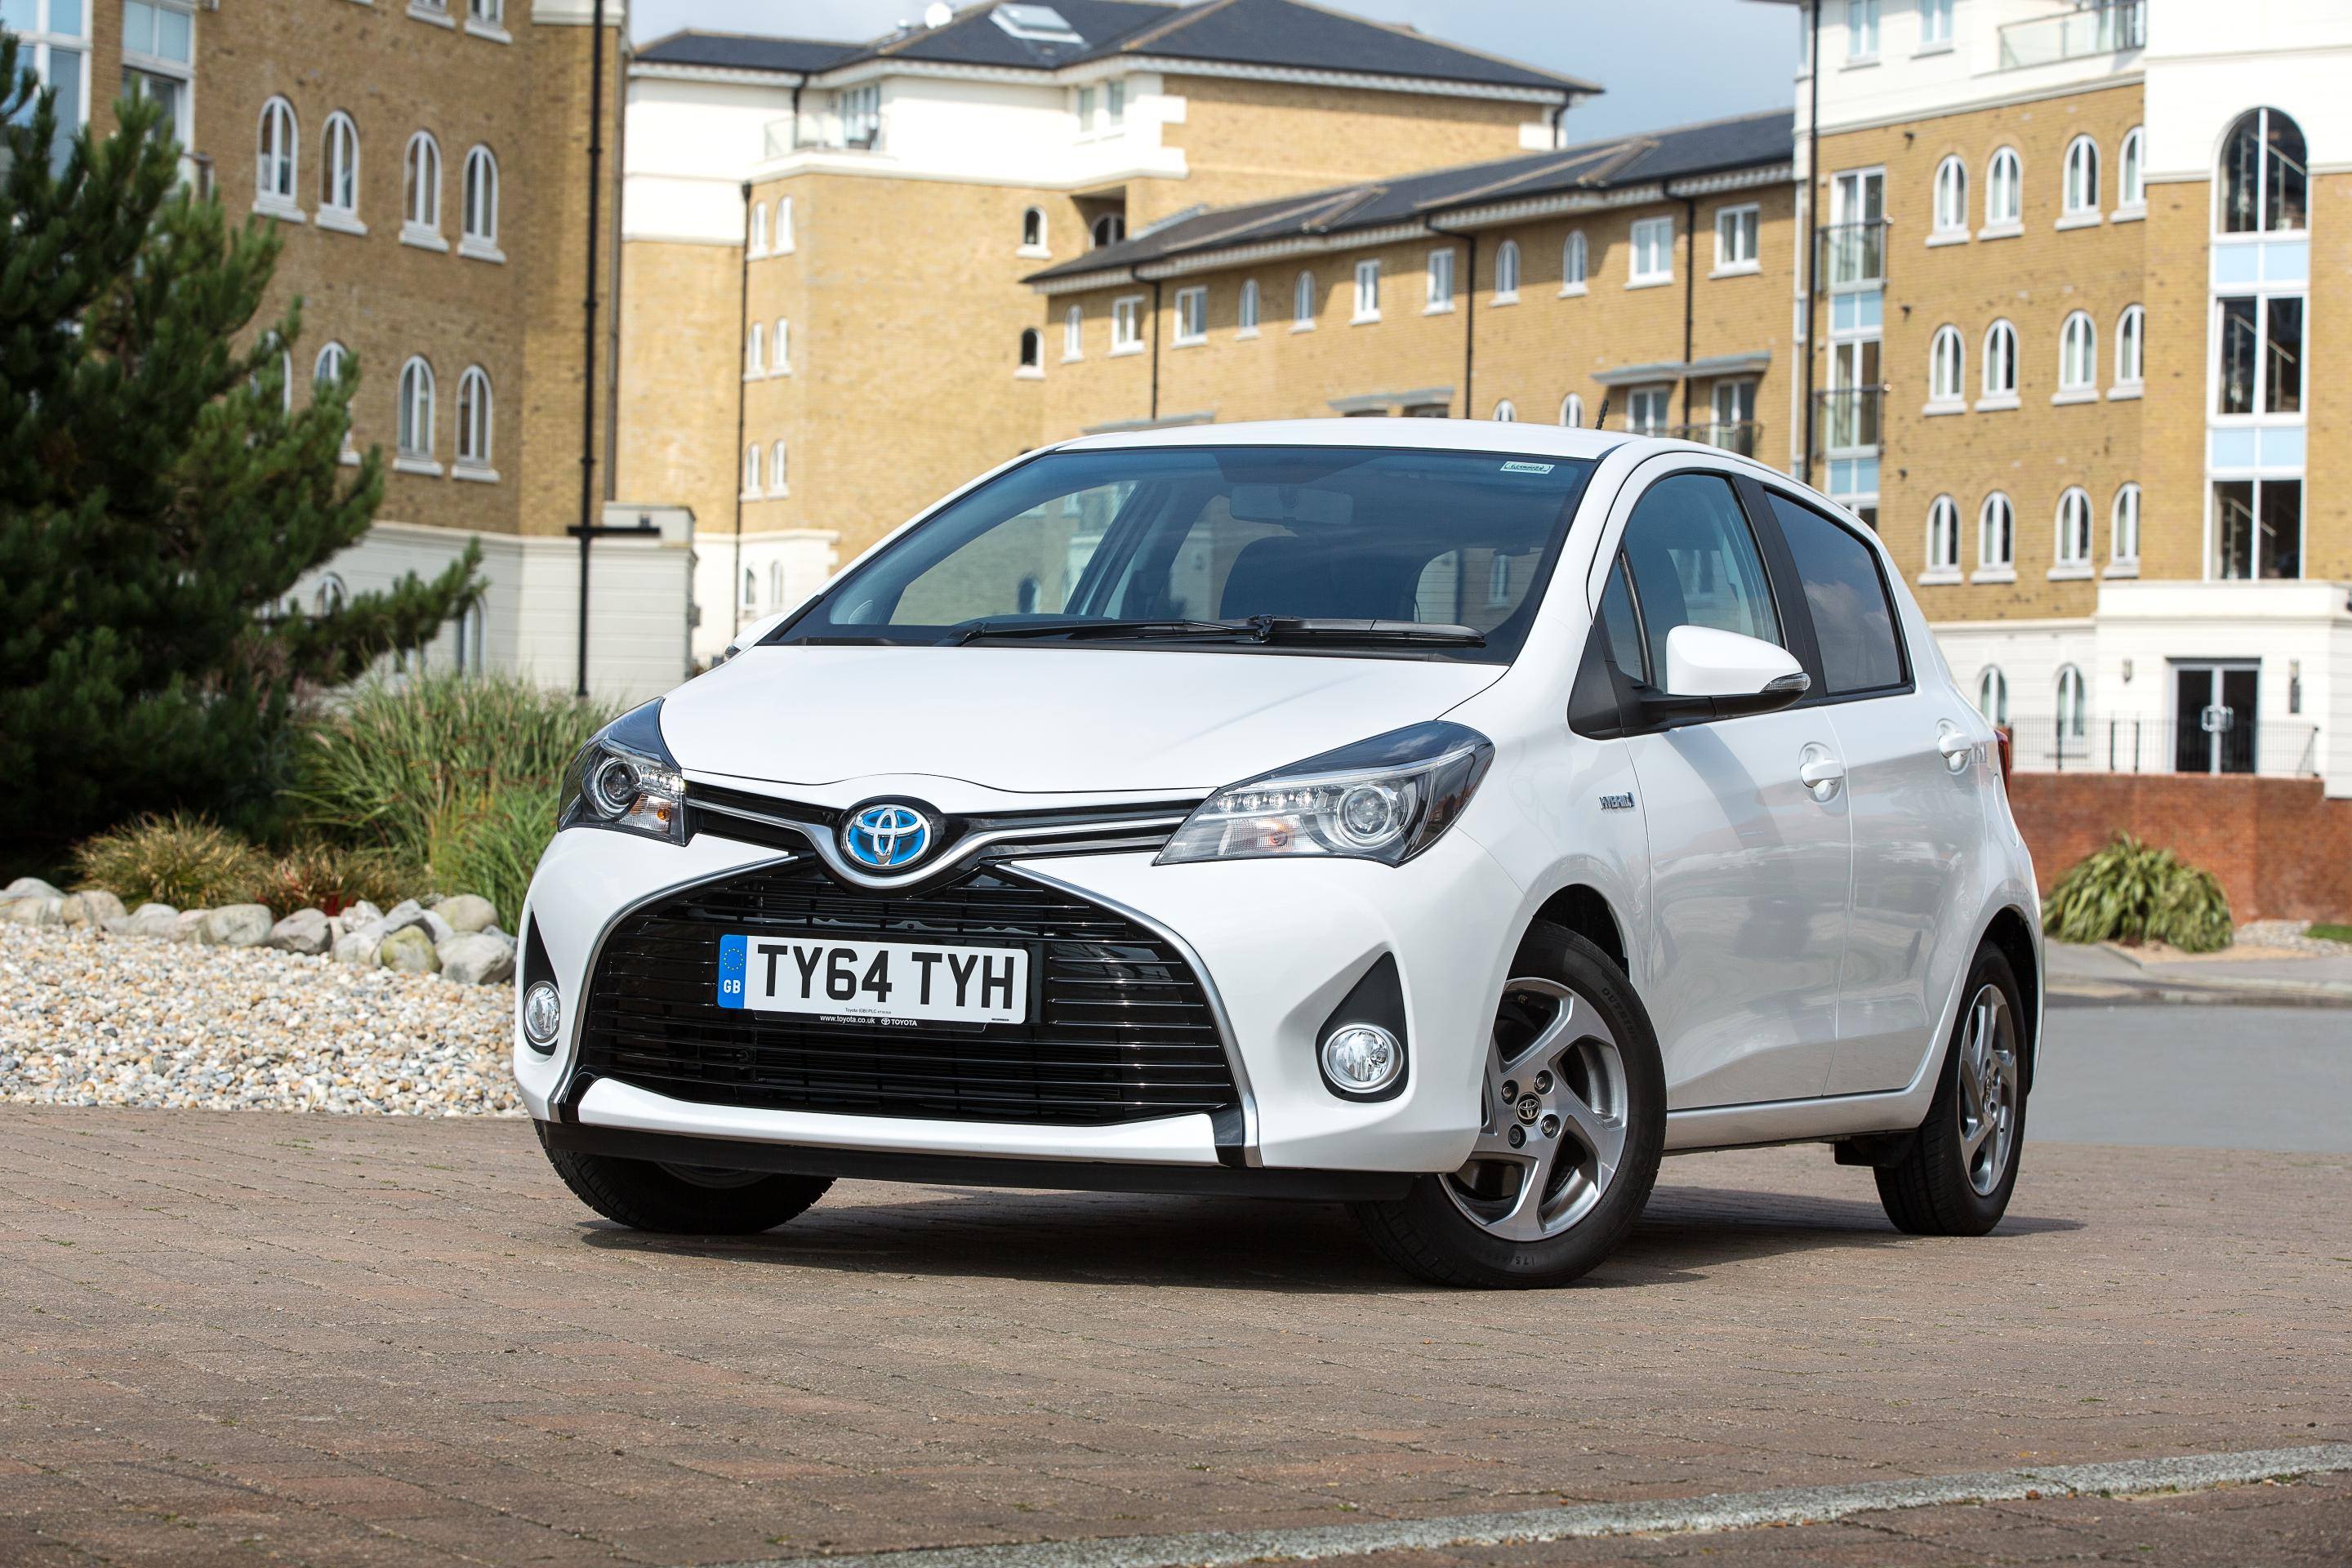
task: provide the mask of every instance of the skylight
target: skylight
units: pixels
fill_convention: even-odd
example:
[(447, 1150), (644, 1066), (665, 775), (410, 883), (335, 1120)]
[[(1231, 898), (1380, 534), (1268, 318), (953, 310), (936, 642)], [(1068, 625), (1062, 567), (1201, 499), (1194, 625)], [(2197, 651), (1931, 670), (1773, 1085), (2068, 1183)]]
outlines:
[(993, 21), (1012, 37), (1034, 42), (1069, 45), (1083, 44), (1084, 38), (1054, 6), (1036, 4), (1002, 4), (992, 12)]

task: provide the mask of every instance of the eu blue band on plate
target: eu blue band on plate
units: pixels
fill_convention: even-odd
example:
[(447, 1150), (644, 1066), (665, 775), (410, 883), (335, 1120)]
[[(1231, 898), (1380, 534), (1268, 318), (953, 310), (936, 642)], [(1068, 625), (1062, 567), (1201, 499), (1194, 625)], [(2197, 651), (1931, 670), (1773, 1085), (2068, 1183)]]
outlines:
[(721, 937), (719, 946), (717, 1005), (723, 1008), (743, 1009), (745, 1005), (745, 981), (747, 963), (748, 938), (744, 935), (733, 934)]

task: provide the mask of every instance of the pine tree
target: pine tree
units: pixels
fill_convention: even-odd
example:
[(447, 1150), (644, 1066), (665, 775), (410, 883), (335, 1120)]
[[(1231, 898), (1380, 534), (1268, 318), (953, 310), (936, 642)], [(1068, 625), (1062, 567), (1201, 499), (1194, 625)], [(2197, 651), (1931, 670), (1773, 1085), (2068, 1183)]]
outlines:
[(342, 462), (358, 362), (301, 398), (288, 388), (300, 304), (250, 335), (280, 248), (274, 226), (256, 218), (232, 229), (216, 197), (196, 197), (180, 182), (178, 149), (154, 103), (126, 97), (111, 136), (79, 132), (58, 157), (53, 99), (20, 64), (16, 39), (0, 31), (0, 844), (39, 854), (135, 811), (189, 807), (252, 827), (268, 820), (298, 695), (348, 681), (385, 654), (417, 647), (481, 595), (476, 548), (430, 583), (411, 577), (312, 616), (279, 613), (296, 579), (363, 535), (383, 494), (381, 454)]

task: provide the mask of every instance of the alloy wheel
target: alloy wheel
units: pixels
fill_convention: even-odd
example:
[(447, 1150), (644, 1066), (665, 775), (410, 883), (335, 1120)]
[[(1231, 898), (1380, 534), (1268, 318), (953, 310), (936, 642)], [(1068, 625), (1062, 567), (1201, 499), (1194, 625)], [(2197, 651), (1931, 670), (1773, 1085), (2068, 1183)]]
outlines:
[(1442, 1183), (1454, 1206), (1483, 1231), (1510, 1241), (1538, 1241), (1565, 1233), (1584, 1218), (1610, 1188), (1622, 1162), (1627, 1134), (1628, 1078), (1620, 1045), (1597, 1007), (1571, 988), (1550, 979), (1526, 975), (1508, 980), (1495, 1025), (1486, 1079), (1482, 1127), (1468, 1161)]
[(2014, 1144), (2019, 1097), (2018, 1049), (2015, 1021), (2004, 994), (1995, 985), (1984, 984), (1972, 998), (1958, 1062), (1959, 1125), (1962, 1161), (1970, 1186), (1980, 1196), (1989, 1196), (1999, 1187), (2007, 1172)]

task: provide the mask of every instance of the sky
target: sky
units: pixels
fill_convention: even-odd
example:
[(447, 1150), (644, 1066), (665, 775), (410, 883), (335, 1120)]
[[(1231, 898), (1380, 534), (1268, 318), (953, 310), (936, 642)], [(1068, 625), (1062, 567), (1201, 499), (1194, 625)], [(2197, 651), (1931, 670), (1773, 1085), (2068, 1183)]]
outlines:
[[(1570, 111), (1565, 123), (1573, 142), (1785, 106), (1792, 102), (1797, 30), (1795, 6), (1751, 0), (1319, 0), (1327, 5), (1387, 22), (1410, 24), (1433, 36), (1601, 83), (1608, 90)], [(920, 16), (927, 0), (635, 0), (632, 33), (640, 42), (684, 27), (802, 37), (864, 39)]]

